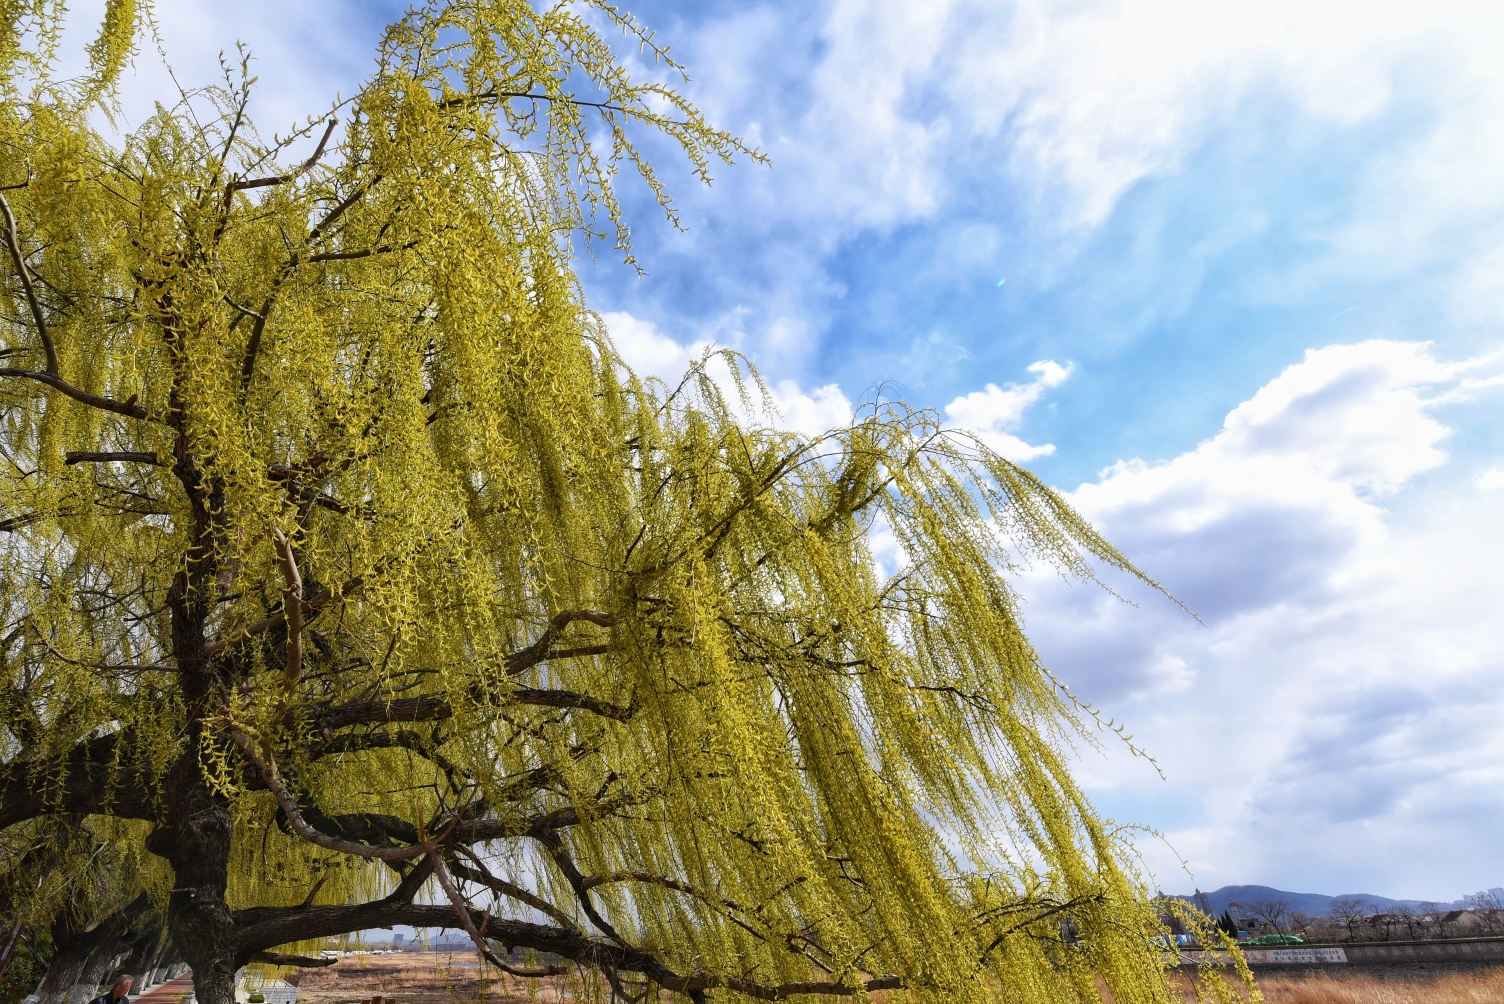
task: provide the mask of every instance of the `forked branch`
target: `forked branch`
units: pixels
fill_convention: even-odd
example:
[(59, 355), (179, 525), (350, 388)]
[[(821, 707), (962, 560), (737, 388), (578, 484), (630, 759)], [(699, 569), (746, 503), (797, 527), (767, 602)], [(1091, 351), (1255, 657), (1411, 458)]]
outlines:
[(298, 168), (287, 174), (256, 179), (233, 181), (227, 184), (224, 199), (224, 208), (227, 213), (235, 191), (280, 185), (293, 181), (313, 168), (324, 153), (328, 141), (338, 122), (338, 118), (331, 118), (314, 154)]
[(232, 723), (228, 723), (227, 731), (231, 738), (256, 768), (288, 820), (290, 827), (302, 838), (324, 848), (361, 857), (390, 861), (410, 859), (423, 855), (428, 847), (423, 844), (392, 848), (381, 848), (336, 838), (317, 830), (307, 822), (298, 808), (295, 800), (275, 771), (257, 751), (250, 737)]
[(553, 966), (520, 969), (502, 961), (490, 948), (471, 917), (470, 910), (448, 873), (436, 848), (429, 843), (426, 850), (440, 884), (481, 956), (492, 965), (513, 976), (526, 977), (540, 977), (564, 974), (569, 971), (567, 967)]
[[(613, 615), (608, 612), (593, 610), (572, 610), (559, 613), (550, 622), (549, 626), (534, 644), (508, 657), (506, 661), (506, 670), (509, 675), (517, 675), (537, 664), (552, 657), (550, 648), (571, 622), (581, 620), (609, 629), (614, 623)], [(604, 651), (590, 651), (589, 654), (604, 654)], [(580, 651), (574, 654), (588, 654)]]
[(570, 929), (577, 930), (579, 926), (569, 916), (553, 904), (523, 888), (491, 874), (471, 852), (466, 854), (476, 863), (475, 869), (456, 862), (451, 869), (455, 874), (467, 880), (487, 887), (500, 894), (523, 903)]

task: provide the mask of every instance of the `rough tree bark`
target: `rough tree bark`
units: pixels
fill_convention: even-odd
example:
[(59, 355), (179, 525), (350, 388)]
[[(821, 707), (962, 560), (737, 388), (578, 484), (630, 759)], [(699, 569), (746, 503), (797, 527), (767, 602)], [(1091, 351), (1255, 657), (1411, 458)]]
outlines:
[(53, 955), (46, 972), (35, 993), (39, 1004), (58, 1004), (69, 999), (72, 989), (78, 981), (91, 955), (96, 940), (82, 930), (72, 915), (58, 918), (52, 927)]

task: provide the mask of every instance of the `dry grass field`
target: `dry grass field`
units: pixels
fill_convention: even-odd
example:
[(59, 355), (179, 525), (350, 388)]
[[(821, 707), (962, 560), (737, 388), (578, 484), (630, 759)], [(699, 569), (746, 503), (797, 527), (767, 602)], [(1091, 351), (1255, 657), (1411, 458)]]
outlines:
[[(572, 989), (562, 977), (542, 981), (530, 993), (526, 982), (490, 971), (483, 973), (472, 954), (407, 953), (398, 955), (352, 956), (326, 969), (303, 971), (300, 982), (299, 1004), (356, 1004), (379, 995), (391, 1004), (454, 1004), (483, 1001), (487, 1004), (561, 1004), (574, 999)], [(1363, 976), (1312, 976), (1268, 975), (1257, 982), (1267, 1004), (1504, 1004), (1504, 967), (1475, 974), (1451, 974), (1416, 980), (1384, 980)]]
[(483, 973), (473, 953), (405, 953), (389, 955), (350, 955), (331, 967), (304, 971), (299, 982), (299, 1004), (345, 1004), (380, 996), (400, 1004), (442, 1004), (482, 1000), (489, 1004), (508, 1004), (535, 1001), (545, 1004), (571, 999), (562, 978), (541, 980), (530, 998), (527, 983), (490, 970)]
[(1259, 980), (1258, 984), (1267, 1004), (1501, 1004), (1504, 1000), (1504, 967), (1473, 974), (1448, 974), (1416, 980), (1381, 980), (1366, 976), (1339, 978), (1320, 976), (1305, 978), (1275, 975)]

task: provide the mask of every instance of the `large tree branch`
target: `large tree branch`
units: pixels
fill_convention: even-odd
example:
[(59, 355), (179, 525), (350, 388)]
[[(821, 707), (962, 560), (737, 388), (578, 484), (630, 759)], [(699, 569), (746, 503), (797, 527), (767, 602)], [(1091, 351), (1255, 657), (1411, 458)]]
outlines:
[(132, 462), (160, 466), (160, 462), (155, 452), (109, 451), (101, 452), (69, 451), (65, 453), (65, 465), (72, 466), (80, 463), (101, 462)]
[(135, 403), (135, 395), (123, 402), (93, 394), (71, 385), (55, 374), (9, 367), (0, 367), (0, 377), (15, 377), (37, 381), (52, 387), (76, 401), (101, 410), (141, 420), (162, 421), (162, 416)]
[(333, 965), (340, 961), (339, 957), (328, 959), (317, 959), (301, 956), (269, 951), (260, 951), (251, 956), (248, 961), (254, 963), (261, 963), (282, 966), (305, 967), (325, 967)]
[(41, 341), (47, 361), (46, 373), (54, 377), (59, 375), (59, 361), (43, 310), (36, 295), (30, 275), (30, 271), (21, 248), (15, 220), (8, 202), (0, 194), (0, 211), (3, 215), (4, 239), (10, 251)]
[(324, 742), (322, 746), (313, 746), (309, 752), (316, 757), (324, 757), (365, 750), (401, 748), (415, 753), (447, 771), (454, 770), (453, 764), (434, 750), (436, 743), (411, 730), (399, 730), (394, 732), (379, 731), (356, 735), (341, 735)]
[(76, 745), (63, 756), (39, 760), (19, 757), (0, 767), (0, 829), (46, 814), (104, 814), (122, 818), (155, 820), (157, 810), (151, 795), (151, 786), (138, 773), (131, 729), (121, 733), (111, 733)]
[[(507, 696), (515, 703), (523, 705), (585, 710), (604, 717), (624, 722), (632, 716), (634, 709), (599, 700), (593, 697), (564, 690), (546, 690), (522, 688)], [(601, 653), (594, 648), (554, 654), (555, 659), (580, 654), (601, 654), (608, 647), (600, 646)]]
[(358, 724), (382, 722), (413, 722), (443, 720), (452, 717), (452, 707), (446, 699), (429, 697), (397, 699), (385, 702), (375, 701), (350, 702), (329, 708), (319, 717), (319, 725), (322, 730), (332, 731)]
[[(506, 673), (515, 676), (553, 656), (550, 651), (553, 644), (572, 622), (580, 620), (602, 627), (610, 628), (614, 623), (613, 615), (608, 612), (592, 610), (573, 610), (561, 612), (553, 617), (548, 627), (534, 644), (506, 658)], [(593, 651), (589, 654), (604, 654)]]
[[(263, 909), (236, 912), (238, 966), (255, 953), (293, 942), (332, 936), (359, 930), (397, 925), (432, 928), (453, 928), (459, 923), (453, 906), (448, 903), (429, 904), (394, 901), (390, 898), (357, 905), (317, 906), (304, 911), (289, 909), (274, 912)], [(509, 949), (522, 948), (559, 955), (587, 965), (600, 964), (631, 971), (642, 971), (641, 953), (630, 953), (613, 944), (596, 941), (575, 930), (494, 917), (488, 920), (481, 912), (466, 908), (472, 926), (486, 925), (486, 937)], [(424, 876), (430, 875), (431, 866), (425, 859)]]
[[(591, 938), (577, 930), (488, 916), (468, 907), (465, 911), (472, 926), (486, 925), (485, 938), (510, 950), (521, 948), (568, 958), (584, 966), (642, 974), (666, 989), (698, 996), (717, 986), (759, 1000), (783, 1000), (798, 996), (855, 996), (861, 991), (854, 985), (832, 982), (793, 982), (769, 986), (741, 978), (702, 973), (685, 976), (677, 974), (653, 954)], [(453, 905), (398, 902), (388, 899), (365, 904), (315, 907), (305, 911), (246, 911), (235, 914), (237, 938), (236, 966), (243, 965), (256, 953), (296, 941), (327, 937), (364, 929), (402, 925), (432, 928), (453, 927), (457, 920)], [(886, 976), (862, 982), (865, 992), (903, 988), (909, 984), (899, 976)]]
[[(328, 708), (319, 718), (319, 728), (331, 731), (363, 723), (436, 721), (451, 718), (454, 710), (446, 698), (417, 697), (380, 701), (349, 702)], [(635, 709), (606, 702), (593, 697), (565, 690), (521, 688), (505, 696), (514, 704), (570, 709), (577, 708), (619, 721), (629, 719)], [(550, 653), (547, 658), (564, 658), (601, 654), (606, 646), (580, 650), (567, 650)]]

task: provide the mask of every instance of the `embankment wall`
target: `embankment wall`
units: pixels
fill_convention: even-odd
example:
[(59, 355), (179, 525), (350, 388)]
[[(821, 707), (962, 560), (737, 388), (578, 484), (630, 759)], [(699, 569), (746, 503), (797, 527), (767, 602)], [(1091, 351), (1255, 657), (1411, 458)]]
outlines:
[[(1308, 944), (1285, 949), (1266, 950), (1248, 949), (1246, 953), (1255, 976), (1281, 974), (1297, 976), (1323, 974), (1336, 978), (1359, 975), (1383, 979), (1414, 980), (1449, 973), (1464, 973), (1504, 966), (1504, 936), (1412, 942), (1348, 942), (1332, 944)], [(1194, 966), (1203, 955), (1189, 951), (1182, 956), (1184, 967)]]

